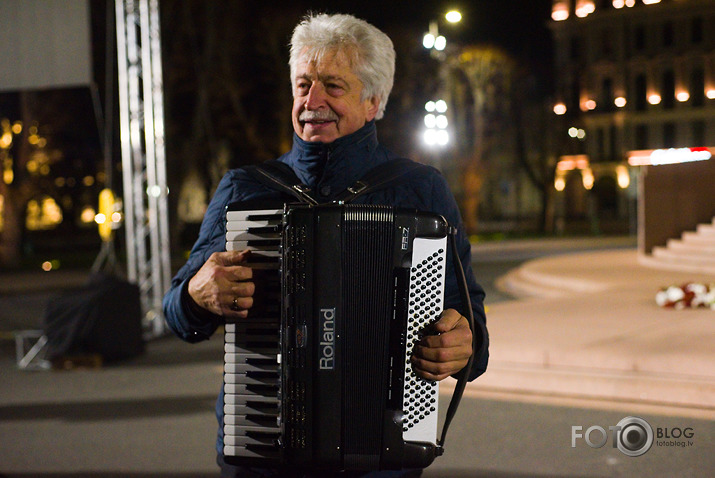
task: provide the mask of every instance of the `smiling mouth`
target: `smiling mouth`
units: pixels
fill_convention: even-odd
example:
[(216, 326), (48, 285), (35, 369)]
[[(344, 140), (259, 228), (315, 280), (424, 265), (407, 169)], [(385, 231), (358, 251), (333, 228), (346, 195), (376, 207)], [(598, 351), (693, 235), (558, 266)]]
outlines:
[(320, 126), (336, 122), (333, 120), (309, 120), (302, 123), (307, 124), (314, 126)]

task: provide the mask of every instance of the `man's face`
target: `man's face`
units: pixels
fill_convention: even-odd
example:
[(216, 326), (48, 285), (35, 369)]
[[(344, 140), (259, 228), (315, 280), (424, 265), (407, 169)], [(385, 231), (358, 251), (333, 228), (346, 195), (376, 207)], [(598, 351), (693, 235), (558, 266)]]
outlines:
[(338, 52), (325, 55), (320, 63), (311, 62), (307, 59), (298, 62), (293, 83), (293, 101), (292, 120), (294, 129), (300, 138), (306, 141), (329, 143), (340, 137), (353, 133), (375, 117), (380, 99), (370, 98), (361, 101), (363, 85), (353, 71), (345, 54)]

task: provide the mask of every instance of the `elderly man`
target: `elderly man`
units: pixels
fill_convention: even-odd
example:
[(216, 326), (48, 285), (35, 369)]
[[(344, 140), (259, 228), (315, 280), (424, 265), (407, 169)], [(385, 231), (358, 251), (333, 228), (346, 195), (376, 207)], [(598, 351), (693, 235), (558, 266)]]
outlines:
[[(290, 67), (294, 102), (292, 112), (294, 137), (292, 150), (277, 159), (290, 167), (299, 179), (317, 193), (321, 202), (329, 202), (376, 166), (397, 157), (377, 142), (375, 121), (383, 116), (394, 77), (395, 53), (391, 40), (372, 25), (348, 15), (321, 15), (307, 17), (295, 29), (291, 40)], [(257, 182), (244, 168), (228, 171), (221, 181), (207, 211), (196, 243), (185, 266), (179, 270), (164, 300), (164, 310), (168, 323), (178, 336), (191, 343), (207, 339), (226, 321), (250, 320), (249, 310), (260, 297), (260, 284), (246, 263), (249, 252), (225, 252), (225, 208), (230, 202), (253, 199), (280, 200), (281, 194)], [(474, 350), (482, 351), (475, 359), (470, 380), (486, 370), (488, 336), (483, 332), (473, 337), (460, 300), (456, 277), (450, 267), (446, 283), (444, 312), (434, 327), (435, 334), (423, 339), (412, 357), (413, 369), (425, 379), (441, 380), (463, 370)], [(361, 196), (356, 202), (366, 204), (383, 204), (433, 212), (441, 215), (458, 228), (457, 239), (460, 259), (465, 270), (474, 316), (481, 331), (485, 331), (484, 292), (475, 282), (470, 263), (470, 246), (462, 228), (458, 209), (443, 177), (432, 167), (415, 168), (394, 184)], [(225, 464), (222, 454), (222, 432), (219, 426), (218, 461), (224, 476), (273, 476), (270, 470), (250, 470)], [(223, 392), (217, 401), (217, 414), (220, 425), (223, 418)], [(380, 472), (369, 476), (404, 476), (399, 472)]]

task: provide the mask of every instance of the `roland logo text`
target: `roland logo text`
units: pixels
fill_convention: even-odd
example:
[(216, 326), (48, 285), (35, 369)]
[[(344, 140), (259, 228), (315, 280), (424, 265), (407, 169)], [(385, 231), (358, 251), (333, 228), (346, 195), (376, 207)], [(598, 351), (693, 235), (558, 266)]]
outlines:
[(335, 352), (335, 308), (331, 309), (320, 309), (320, 348), (319, 369), (324, 370), (334, 370)]

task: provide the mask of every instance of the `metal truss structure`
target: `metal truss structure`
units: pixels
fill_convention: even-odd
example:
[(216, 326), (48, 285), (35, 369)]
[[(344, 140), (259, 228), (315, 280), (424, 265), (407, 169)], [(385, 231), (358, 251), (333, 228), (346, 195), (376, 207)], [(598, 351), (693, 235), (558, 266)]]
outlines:
[(171, 276), (166, 174), (162, 68), (159, 11), (158, 0), (115, 0), (120, 121), (120, 139), (122, 156), (124, 217), (126, 237), (127, 279), (139, 286), (146, 334), (149, 338), (165, 334), (166, 326), (162, 311), (162, 298), (169, 286)]

